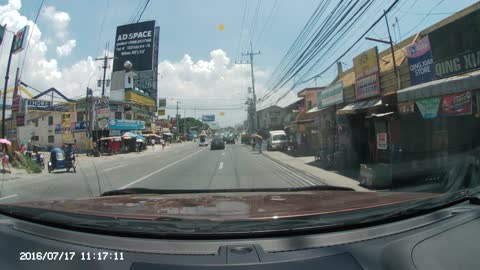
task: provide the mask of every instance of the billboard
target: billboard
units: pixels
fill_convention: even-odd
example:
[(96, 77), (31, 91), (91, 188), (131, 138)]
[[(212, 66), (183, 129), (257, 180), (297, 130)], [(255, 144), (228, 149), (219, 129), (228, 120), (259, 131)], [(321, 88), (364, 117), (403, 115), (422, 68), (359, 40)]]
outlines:
[(211, 122), (215, 121), (215, 115), (202, 115), (202, 121), (207, 122)]
[(16, 33), (15, 36), (15, 41), (12, 48), (12, 53), (15, 54), (21, 51), (25, 48), (27, 41), (27, 37), (29, 30), (29, 26), (27, 25)]
[(317, 107), (320, 108), (324, 108), (329, 106), (338, 104), (343, 102), (343, 82), (339, 82), (329, 87), (325, 89), (324, 89), (319, 92), (317, 92)]
[(380, 78), (378, 58), (378, 53), (377, 46), (373, 48), (368, 50), (357, 56), (353, 59), (354, 65), (356, 98), (357, 100), (377, 96), (380, 94)]
[(143, 22), (119, 26), (117, 27), (114, 52), (114, 57), (116, 57), (113, 63), (113, 72), (124, 70), (123, 62), (130, 61), (133, 65), (134, 71), (152, 70), (153, 60), (153, 47), (154, 35), (155, 21), (147, 21)]
[(411, 85), (415, 85), (431, 81), (433, 80), (435, 75), (434, 70), (432, 53), (430, 44), (428, 36), (427, 36), (410, 45), (405, 48), (408, 61), (410, 75)]
[(436, 79), (448, 77), (474, 70), (480, 69), (480, 8), (468, 14), (461, 17), (429, 33), (429, 37), (431, 45), (434, 64), (435, 76)]
[(3, 26), (0, 25), (0, 46), (3, 42), (4, 35), (5, 33), (5, 28), (7, 27)]
[(96, 98), (95, 104), (96, 118), (97, 120), (101, 119), (105, 119), (110, 117), (110, 111), (109, 102), (109, 98), (105, 96), (97, 99)]
[(158, 101), (158, 107), (166, 107), (166, 99), (164, 98), (160, 98)]

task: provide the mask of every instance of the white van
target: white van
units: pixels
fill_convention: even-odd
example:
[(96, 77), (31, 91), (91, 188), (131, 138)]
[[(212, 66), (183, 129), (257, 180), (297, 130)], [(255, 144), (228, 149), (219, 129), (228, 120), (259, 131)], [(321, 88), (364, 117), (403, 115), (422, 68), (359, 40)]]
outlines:
[(276, 131), (270, 131), (270, 136), (267, 142), (267, 150), (271, 151), (272, 150), (282, 150), (287, 149), (288, 145), (288, 138), (284, 130), (278, 130)]

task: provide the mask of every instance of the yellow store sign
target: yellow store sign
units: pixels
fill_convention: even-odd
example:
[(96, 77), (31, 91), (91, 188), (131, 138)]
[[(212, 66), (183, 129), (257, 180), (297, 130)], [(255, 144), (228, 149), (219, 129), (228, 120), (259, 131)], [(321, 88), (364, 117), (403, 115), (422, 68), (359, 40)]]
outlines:
[(141, 95), (132, 91), (126, 91), (125, 94), (125, 100), (128, 101), (132, 101), (143, 105), (150, 106), (154, 107), (156, 104), (155, 100), (151, 98)]

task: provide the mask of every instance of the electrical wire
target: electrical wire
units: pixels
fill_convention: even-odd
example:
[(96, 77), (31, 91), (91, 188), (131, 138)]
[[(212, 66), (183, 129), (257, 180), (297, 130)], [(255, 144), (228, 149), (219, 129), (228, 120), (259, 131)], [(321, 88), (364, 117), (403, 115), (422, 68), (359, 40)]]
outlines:
[(23, 61), (21, 66), (20, 71), (19, 77), (21, 77), (27, 56), (29, 49), (31, 39), (33, 34), (34, 28), (37, 24), (37, 21), (42, 8), (44, 3), (44, 0), (42, 0), (38, 9), (35, 17), (33, 26), (29, 34), (28, 41), (27, 39), (27, 44), (25, 50), (25, 52), (23, 56)]
[(431, 14), (435, 8), (436, 8), (444, 2), (446, 0), (440, 0), (436, 5), (432, 7), (428, 13), (419, 21), (421, 22), (416, 23), (416, 26), (414, 27), (405, 34), (402, 36), (407, 36), (409, 35), (417, 29)]
[(236, 64), (237, 57), (239, 54), (239, 48), (242, 40), (245, 23), (246, 12), (247, 8), (247, 0), (244, 0), (244, 4), (243, 11), (241, 27), (239, 35), (239, 39), (237, 45), (235, 55), (235, 61), (234, 61)]
[[(355, 45), (362, 40), (369, 31), (377, 24), (383, 19), (383, 14), (382, 14), (357, 40), (339, 57), (332, 63), (326, 68), (321, 72), (314, 76), (308, 79), (301, 82), (299, 83), (305, 83), (303, 82), (309, 81), (324, 74), (329, 68), (335, 64), (341, 59), (349, 52), (350, 52)], [(387, 13), (397, 4), (399, 0), (395, 0), (389, 7), (385, 12)]]
[(258, 16), (262, 0), (257, 0), (257, 3), (253, 19), (252, 20), (252, 21), (249, 33), (250, 39), (250, 41), (251, 43), (254, 37), (254, 34), (256, 26)]
[(138, 23), (140, 20), (142, 16), (150, 1), (151, 0), (147, 0), (145, 4), (145, 5), (141, 11), (141, 12), (136, 22)]
[(265, 31), (267, 27), (267, 25), (271, 25), (272, 18), (274, 13), (276, 10), (278, 2), (278, 0), (275, 0), (273, 5), (263, 25), (259, 34), (255, 40), (254, 44), (256, 44), (258, 49), (259, 47), (260, 49), (260, 41), (262, 41), (262, 38)]

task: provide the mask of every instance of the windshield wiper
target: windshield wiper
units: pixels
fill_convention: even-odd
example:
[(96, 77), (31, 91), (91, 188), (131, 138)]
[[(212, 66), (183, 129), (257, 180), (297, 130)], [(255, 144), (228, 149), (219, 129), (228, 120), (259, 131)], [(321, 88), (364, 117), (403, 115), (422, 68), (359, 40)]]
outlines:
[(251, 189), (247, 188), (235, 189), (159, 189), (137, 188), (121, 189), (104, 192), (101, 196), (103, 197), (108, 196), (126, 195), (147, 194), (159, 194), (163, 195), (167, 194), (171, 194), (212, 193), (228, 193), (251, 192), (290, 192), (313, 191), (355, 191), (354, 189), (345, 187), (326, 185), (317, 185), (315, 186), (302, 187), (280, 188), (257, 188)]

